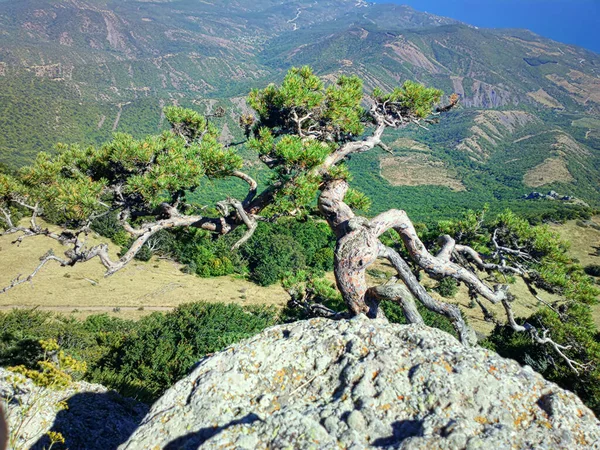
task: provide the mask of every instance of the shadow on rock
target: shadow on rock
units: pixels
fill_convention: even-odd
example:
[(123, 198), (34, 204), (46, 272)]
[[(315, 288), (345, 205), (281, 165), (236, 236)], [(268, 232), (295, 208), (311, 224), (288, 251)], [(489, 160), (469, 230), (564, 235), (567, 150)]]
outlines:
[[(129, 438), (141, 422), (148, 411), (148, 406), (131, 399), (124, 398), (113, 392), (105, 393), (80, 393), (72, 396), (66, 402), (68, 409), (61, 410), (56, 416), (54, 423), (50, 431), (60, 432), (65, 439), (64, 447), (70, 450), (110, 450), (115, 449)], [(30, 448), (34, 450), (41, 450), (50, 447), (50, 441), (48, 436), (44, 435)]]
[(176, 439), (168, 443), (164, 448), (164, 450), (171, 450), (196, 449), (208, 440), (230, 427), (241, 424), (251, 424), (257, 421), (263, 420), (255, 414), (251, 413), (238, 420), (232, 421), (225, 425), (218, 427), (203, 428), (199, 430)]
[(392, 423), (393, 432), (393, 436), (378, 439), (372, 442), (372, 447), (383, 447), (394, 446), (411, 437), (420, 436), (423, 434), (423, 422), (420, 420), (405, 420)]

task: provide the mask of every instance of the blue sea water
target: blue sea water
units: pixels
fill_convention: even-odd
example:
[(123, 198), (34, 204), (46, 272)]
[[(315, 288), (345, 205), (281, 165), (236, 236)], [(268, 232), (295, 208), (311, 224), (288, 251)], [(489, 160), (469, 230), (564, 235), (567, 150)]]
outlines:
[(600, 53), (600, 0), (374, 0), (378, 3), (395, 3), (408, 5), (417, 10), (453, 18), (476, 26), (498, 28), (524, 28), (529, 29), (541, 35), (562, 42), (577, 45)]

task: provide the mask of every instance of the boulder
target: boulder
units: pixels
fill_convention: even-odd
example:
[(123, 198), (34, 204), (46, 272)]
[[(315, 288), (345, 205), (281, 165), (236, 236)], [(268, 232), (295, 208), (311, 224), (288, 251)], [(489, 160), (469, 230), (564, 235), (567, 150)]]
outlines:
[(318, 319), (273, 327), (252, 338), (202, 360), (190, 374), (171, 388), (153, 405), (146, 418), (120, 450), (224, 448), (247, 449), (360, 449), (372, 447), (414, 449), (593, 448), (600, 445), (600, 423), (578, 397), (547, 381), (531, 369), (480, 347), (466, 348), (450, 335), (439, 330), (417, 325), (394, 325), (382, 320), (371, 320), (361, 316), (350, 320), (335, 321)]
[(148, 406), (130, 399), (124, 398), (100, 385), (83, 382), (75, 382), (65, 389), (50, 389), (37, 386), (30, 380), (0, 367), (0, 400), (7, 414), (9, 430), (17, 436), (14, 449), (50, 449), (49, 431), (61, 433), (65, 440), (64, 448), (71, 450), (108, 450), (116, 448), (127, 439), (136, 428), (148, 410)]

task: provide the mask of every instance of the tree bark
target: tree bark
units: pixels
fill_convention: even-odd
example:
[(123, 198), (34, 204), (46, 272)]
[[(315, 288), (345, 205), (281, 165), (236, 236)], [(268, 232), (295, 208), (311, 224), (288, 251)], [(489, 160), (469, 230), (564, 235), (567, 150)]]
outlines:
[[(319, 200), (319, 207), (338, 239), (335, 251), (334, 272), (337, 286), (350, 312), (355, 315), (363, 313), (371, 317), (382, 317), (378, 306), (380, 299), (387, 299), (398, 302), (402, 306), (406, 319), (411, 323), (424, 323), (416, 308), (412, 296), (419, 300), (425, 307), (450, 319), (463, 343), (470, 344), (474, 342), (474, 334), (464, 321), (458, 307), (436, 300), (430, 296), (414, 275), (407, 264), (399, 254), (379, 241), (380, 236), (389, 229), (395, 229), (401, 236), (405, 246), (414, 261), (429, 273), (435, 276), (451, 276), (471, 284), (477, 284), (476, 290), (493, 298), (494, 293), (472, 273), (449, 261), (452, 248), (444, 248), (441, 257), (435, 257), (429, 253), (419, 238), (414, 227), (404, 211), (393, 210), (380, 214), (370, 221), (361, 217), (356, 217), (348, 205), (343, 201), (348, 188), (347, 182), (338, 180), (324, 184)], [(399, 277), (411, 294), (410, 298), (401, 287), (385, 286), (370, 289), (367, 284), (366, 271), (379, 258), (387, 259), (397, 271)]]

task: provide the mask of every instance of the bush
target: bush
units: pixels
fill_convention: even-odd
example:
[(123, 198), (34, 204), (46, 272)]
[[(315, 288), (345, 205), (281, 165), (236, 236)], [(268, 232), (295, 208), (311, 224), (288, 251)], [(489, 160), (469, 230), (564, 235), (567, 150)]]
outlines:
[(231, 248), (240, 235), (236, 232), (215, 240), (210, 233), (199, 229), (189, 229), (175, 231), (174, 236), (167, 249), (163, 250), (180, 262), (187, 265), (185, 271), (189, 273), (194, 273), (202, 277), (208, 277), (221, 276), (235, 273), (242, 274), (247, 272), (247, 264), (239, 252), (232, 252)]
[(347, 310), (341, 295), (335, 284), (325, 278), (315, 277), (312, 272), (300, 270), (302, 271), (290, 272), (286, 273), (282, 281), (282, 286), (287, 291), (291, 298), (286, 307), (282, 313), (282, 321), (287, 322), (292, 322), (307, 319), (312, 316), (306, 307), (312, 304), (321, 304), (334, 311), (341, 312)]
[(436, 289), (439, 294), (443, 297), (447, 298), (451, 298), (455, 297), (458, 291), (458, 285), (455, 279), (450, 277), (446, 277), (440, 281)]
[(95, 219), (91, 224), (91, 229), (100, 235), (112, 239), (119, 232), (123, 230), (117, 219), (116, 214), (108, 214)]
[(302, 270), (306, 268), (306, 256), (293, 238), (282, 234), (273, 234), (266, 237), (264, 233), (259, 232), (251, 239), (251, 243), (248, 247), (244, 248), (244, 253), (248, 260), (251, 273), (251, 279), (260, 285), (267, 286), (275, 283), (281, 279), (286, 272)]
[(135, 256), (135, 259), (140, 261), (147, 262), (152, 258), (153, 253), (150, 248), (146, 245), (144, 245), (138, 252)]
[(207, 354), (218, 351), (236, 342), (254, 335), (276, 322), (277, 315), (273, 309), (265, 308), (246, 308), (236, 305), (193, 303), (180, 306), (175, 310), (166, 314), (155, 313), (140, 320), (135, 330), (113, 346), (110, 353), (91, 370), (90, 379), (115, 389), (124, 395), (131, 396), (147, 402), (155, 401), (163, 392), (188, 373), (195, 363)]
[(87, 362), (88, 366), (92, 366), (109, 352), (111, 347), (118, 342), (136, 326), (135, 322), (102, 315), (90, 316), (84, 322), (72, 318), (36, 310), (14, 310), (5, 314), (0, 314), (0, 366), (23, 365), (32, 369), (36, 368), (37, 362), (43, 358), (44, 352), (39, 343), (40, 340), (56, 340), (63, 350), (70, 355)]

